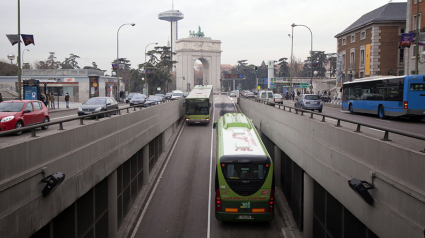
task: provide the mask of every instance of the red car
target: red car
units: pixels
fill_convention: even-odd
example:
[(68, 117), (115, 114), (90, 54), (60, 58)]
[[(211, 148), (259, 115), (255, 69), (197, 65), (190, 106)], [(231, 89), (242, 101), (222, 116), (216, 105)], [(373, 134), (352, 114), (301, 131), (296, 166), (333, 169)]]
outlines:
[[(35, 100), (14, 100), (12, 101), (5, 101), (0, 104), (0, 131), (5, 131), (43, 123), (49, 122), (49, 112), (45, 105), (41, 101)], [(48, 126), (43, 126), (40, 128), (44, 130), (48, 129)], [(14, 135), (19, 135), (23, 133), (20, 131)]]

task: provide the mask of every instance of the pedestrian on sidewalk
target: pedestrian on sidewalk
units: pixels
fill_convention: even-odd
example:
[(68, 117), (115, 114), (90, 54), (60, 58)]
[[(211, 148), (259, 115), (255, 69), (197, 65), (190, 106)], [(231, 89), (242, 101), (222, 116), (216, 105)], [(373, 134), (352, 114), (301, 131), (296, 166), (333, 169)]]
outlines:
[(70, 97), (68, 93), (67, 92), (65, 96), (66, 108), (69, 108), (69, 99)]
[(0, 92), (0, 103), (3, 102), (2, 95)]
[(55, 103), (54, 105), (55, 100), (54, 95), (55, 94), (51, 93), (50, 98), (51, 105), (51, 109), (54, 109), (55, 107)]
[(46, 107), (47, 107), (46, 104), (46, 98), (44, 94), (45, 93), (40, 93), (40, 102), (41, 100)]
[(46, 101), (45, 104), (47, 108), (50, 108), (49, 100), (50, 102), (49, 98), (50, 100), (50, 97), (48, 93), (44, 96), (46, 97)]

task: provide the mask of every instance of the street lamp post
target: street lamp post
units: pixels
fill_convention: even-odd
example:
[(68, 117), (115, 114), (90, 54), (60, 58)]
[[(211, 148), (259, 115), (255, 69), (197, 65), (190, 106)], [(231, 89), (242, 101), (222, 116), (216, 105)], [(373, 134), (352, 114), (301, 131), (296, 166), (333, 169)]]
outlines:
[[(145, 61), (144, 65), (145, 79), (146, 81), (145, 82), (147, 86), (146, 89), (147, 87), (147, 91), (148, 89), (147, 77), (146, 70), (146, 51), (148, 46), (152, 44), (158, 45), (157, 41), (156, 43), (149, 43), (145, 48)], [(146, 93), (149, 94), (149, 93), (150, 92)]]
[(120, 87), (119, 78), (119, 40), (118, 35), (119, 37), (119, 32), (120, 28), (124, 26), (124, 25), (128, 25), (135, 26), (135, 23), (127, 23), (122, 25), (121, 25), (118, 30), (117, 33), (117, 72), (116, 70), (117, 78), (117, 90), (118, 92), (116, 93), (118, 102), (119, 100), (118, 96), (119, 94)]
[[(310, 31), (311, 35), (311, 53), (310, 51), (311, 57), (310, 59), (311, 63), (311, 81), (310, 79), (311, 87), (311, 91), (312, 89), (312, 85), (313, 69), (313, 57), (312, 59), (313, 54), (312, 50), (313, 44), (313, 36), (312, 32), (310, 28), (304, 25), (297, 25), (294, 23), (290, 26), (292, 26), (292, 30), (293, 32), (293, 28), (297, 26), (301, 26), (305, 27)], [(292, 49), (291, 51), (291, 58), (292, 56)], [(292, 36), (293, 38), (293, 33)], [(291, 81), (292, 83), (292, 78)], [(292, 58), (291, 61), (292, 62)], [(290, 64), (292, 65), (292, 63)], [(293, 45), (293, 42), (292, 43)]]

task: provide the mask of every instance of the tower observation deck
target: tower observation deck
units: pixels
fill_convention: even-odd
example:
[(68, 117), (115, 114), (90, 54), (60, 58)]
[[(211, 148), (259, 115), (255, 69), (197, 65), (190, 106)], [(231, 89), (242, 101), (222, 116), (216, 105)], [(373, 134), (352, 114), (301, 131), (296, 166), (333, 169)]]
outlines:
[(175, 42), (178, 38), (178, 28), (177, 21), (181, 20), (184, 18), (184, 14), (179, 11), (180, 10), (173, 10), (175, 9), (167, 11), (161, 13), (158, 15), (158, 19), (168, 21), (171, 23), (171, 52), (174, 52)]

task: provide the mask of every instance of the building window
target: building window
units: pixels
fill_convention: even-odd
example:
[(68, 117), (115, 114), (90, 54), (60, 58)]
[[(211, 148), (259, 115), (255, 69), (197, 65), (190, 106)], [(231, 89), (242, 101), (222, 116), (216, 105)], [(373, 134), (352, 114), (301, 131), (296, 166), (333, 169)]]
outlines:
[[(413, 16), (413, 21), (411, 25), (412, 25), (412, 30), (416, 30), (416, 21), (417, 23), (416, 15)], [(419, 15), (419, 25), (418, 29), (421, 29), (421, 12)]]
[(364, 78), (364, 72), (360, 72), (360, 78)]
[(355, 41), (355, 35), (351, 35), (351, 43), (354, 43)]
[(404, 75), (404, 70), (400, 70), (402, 71), (399, 71), (399, 75), (397, 76), (400, 76)]
[(361, 37), (361, 40), (364, 40), (366, 37), (366, 33), (365, 31), (361, 32), (360, 36), (361, 35), (360, 39)]
[(399, 63), (404, 63), (404, 49), (403, 48), (399, 50)]
[(342, 63), (341, 61), (342, 65), (342, 69), (345, 69), (346, 56), (344, 53), (342, 56)]
[[(418, 3), (417, 2), (417, 0), (414, 0), (414, 4)], [(422, 2), (422, 0), (419, 0), (419, 2)]]
[(360, 66), (363, 67), (365, 62), (365, 50), (361, 50), (360, 53)]
[(401, 34), (405, 33), (405, 29), (404, 28), (400, 28), (400, 32)]
[(350, 54), (350, 68), (355, 68), (355, 54), (356, 53), (352, 52)]
[(342, 40), (342, 44), (343, 46), (346, 45), (346, 39), (344, 37)]

